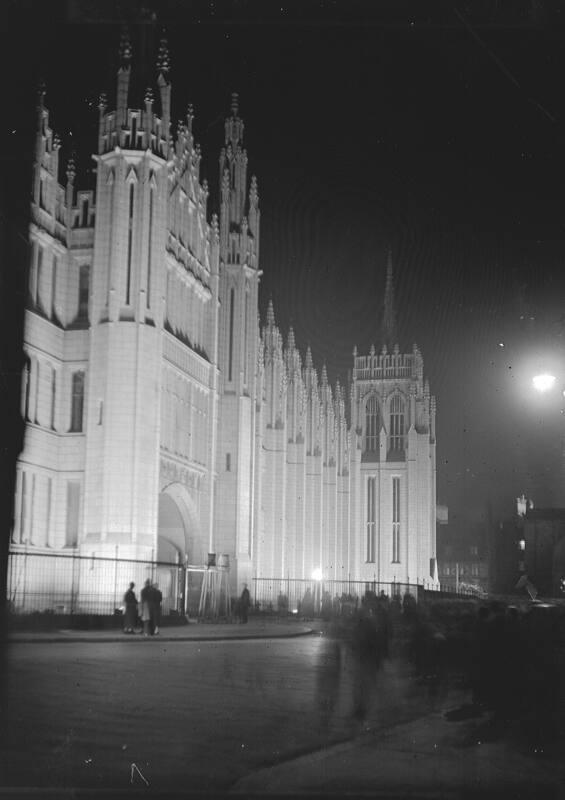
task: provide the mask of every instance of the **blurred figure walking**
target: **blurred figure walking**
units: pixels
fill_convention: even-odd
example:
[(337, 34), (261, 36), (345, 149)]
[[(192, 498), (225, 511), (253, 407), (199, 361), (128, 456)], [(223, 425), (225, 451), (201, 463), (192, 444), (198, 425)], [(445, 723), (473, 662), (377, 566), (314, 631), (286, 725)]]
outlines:
[(129, 634), (134, 634), (136, 625), (137, 625), (138, 607), (138, 601), (134, 591), (135, 583), (131, 582), (128, 589), (124, 595), (125, 614), (124, 625), (124, 633)]

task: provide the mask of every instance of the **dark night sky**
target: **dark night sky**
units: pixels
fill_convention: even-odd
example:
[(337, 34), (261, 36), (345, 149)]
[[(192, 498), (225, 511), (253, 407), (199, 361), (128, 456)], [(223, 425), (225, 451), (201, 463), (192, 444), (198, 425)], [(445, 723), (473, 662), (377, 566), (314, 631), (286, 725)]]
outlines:
[[(377, 347), (387, 246), (393, 249), (401, 346), (419, 343), (438, 408), (438, 502), (448, 504), (454, 531), (471, 535), (490, 503), (495, 515), (512, 513), (515, 496), (529, 491), (537, 505), (565, 503), (557, 489), (561, 398), (533, 396), (527, 377), (542, 366), (552, 367), (565, 385), (565, 325), (564, 136), (565, 15), (554, 2), (407, 3), (317, 2), (170, 2), (156, 4), (159, 25), (136, 26), (132, 33), (135, 54), (153, 47), (161, 23), (166, 26), (172, 55), (173, 120), (192, 102), (196, 110), (195, 130), (204, 152), (203, 174), (212, 185), (211, 211), (215, 210), (218, 157), (231, 90), (239, 91), (251, 172), (258, 175), (262, 213), (261, 264), (263, 274), (260, 306), (263, 317), (270, 295), (284, 334), (291, 323), (302, 350), (310, 343), (317, 366), (325, 362), (331, 377), (346, 380), (354, 344), (365, 353), (373, 341)], [(83, 172), (91, 168), (88, 157), (95, 144), (98, 91), (113, 90), (120, 28), (111, 22), (138, 14), (143, 3), (18, 3), (5, 15), (2, 37), (5, 112), (1, 125), (4, 185), (20, 188), (7, 213), (18, 226), (27, 202), (26, 169), (32, 137), (35, 82), (41, 74), (47, 82), (47, 103), (67, 153), (76, 141)]]

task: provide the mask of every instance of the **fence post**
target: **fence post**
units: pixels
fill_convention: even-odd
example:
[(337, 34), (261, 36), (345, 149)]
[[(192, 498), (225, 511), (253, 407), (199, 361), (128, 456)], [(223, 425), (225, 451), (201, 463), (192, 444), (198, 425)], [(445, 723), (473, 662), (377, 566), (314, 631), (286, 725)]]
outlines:
[(114, 573), (114, 601), (113, 603), (114, 607), (114, 611), (117, 606), (117, 583), (118, 561), (118, 545), (115, 545)]
[(24, 553), (24, 567), (23, 572), (24, 576), (23, 580), (22, 601), (22, 610), (25, 614), (26, 593), (27, 577), (27, 544)]

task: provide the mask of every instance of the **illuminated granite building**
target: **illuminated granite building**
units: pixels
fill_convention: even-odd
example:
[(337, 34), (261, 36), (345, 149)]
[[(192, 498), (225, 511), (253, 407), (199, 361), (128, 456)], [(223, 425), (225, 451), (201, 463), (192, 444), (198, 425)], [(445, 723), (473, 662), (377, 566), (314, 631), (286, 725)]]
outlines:
[[(122, 39), (114, 109), (100, 97), (95, 191), (80, 190), (72, 158), (67, 163), (61, 185), (60, 141), (51, 129), (42, 91), (39, 98), (30, 231), (29, 299), (25, 321), (22, 411), (26, 421), (25, 446), (18, 463), (11, 554), (81, 554), (80, 571), (68, 576), (54, 558), (10, 578), (14, 607), (41, 608), (55, 579), (63, 596), (67, 581), (78, 600), (97, 598), (97, 609), (108, 610), (115, 600), (87, 559), (110, 557), (121, 563), (109, 580), (122, 587), (132, 578), (141, 583), (146, 572), (134, 565), (148, 561), (204, 565), (210, 552), (229, 555), (232, 592), (254, 578), (308, 578), (316, 567), (329, 579), (435, 584), (435, 410), (418, 349), (403, 355), (395, 342), (390, 258), (385, 299), (385, 340), (381, 351), (354, 357), (351, 387), (330, 386), (324, 369), (319, 378), (308, 350), (303, 362), (290, 330), (285, 346), (271, 305), (263, 328), (258, 325), (260, 210), (256, 178), (249, 179), (237, 98), (234, 94), (220, 157), (220, 215), (207, 213), (208, 187), (200, 178), (201, 151), (194, 141), (192, 107), (172, 131), (168, 46), (161, 42), (154, 84), (145, 91), (142, 107), (133, 107), (131, 45)], [(166, 569), (159, 578), (171, 608), (181, 589)], [(51, 576), (47, 562), (59, 565)]]

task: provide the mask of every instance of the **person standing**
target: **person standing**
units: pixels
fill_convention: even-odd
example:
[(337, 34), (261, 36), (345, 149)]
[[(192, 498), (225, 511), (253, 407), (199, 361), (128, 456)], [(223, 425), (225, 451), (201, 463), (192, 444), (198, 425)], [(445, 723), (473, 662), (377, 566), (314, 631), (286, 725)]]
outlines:
[(161, 613), (162, 593), (159, 589), (158, 584), (154, 582), (152, 589), (152, 599), (153, 603), (152, 610), (152, 632), (155, 636), (159, 634), (159, 628), (161, 621)]
[(143, 635), (147, 637), (152, 633), (151, 627), (152, 621), (152, 617), (153, 597), (152, 599), (153, 590), (151, 584), (151, 580), (148, 578), (145, 583), (140, 595), (142, 608), (141, 618), (143, 625)]
[(250, 594), (246, 583), (239, 599), (239, 611), (240, 621), (243, 625), (248, 622), (248, 612), (251, 601), (250, 600)]
[(135, 627), (137, 623), (137, 616), (138, 602), (134, 590), (135, 586), (135, 582), (130, 582), (129, 587), (124, 596), (125, 613), (124, 628), (124, 633), (129, 634), (133, 634), (135, 631)]

